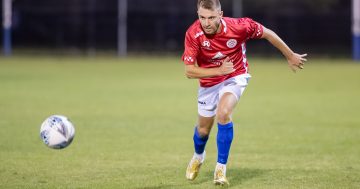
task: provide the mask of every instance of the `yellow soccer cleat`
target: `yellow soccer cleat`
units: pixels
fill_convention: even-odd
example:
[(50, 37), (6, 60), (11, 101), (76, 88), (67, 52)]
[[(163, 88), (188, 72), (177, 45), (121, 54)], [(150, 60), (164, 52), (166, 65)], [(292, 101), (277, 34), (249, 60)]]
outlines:
[(199, 172), (201, 166), (205, 158), (205, 152), (204, 152), (201, 159), (201, 156), (195, 155), (193, 156), (188, 165), (186, 172), (186, 177), (188, 180), (193, 181), (197, 176)]
[(226, 177), (226, 167), (224, 166), (217, 166), (214, 173), (214, 184), (217, 185), (222, 185), (220, 186), (226, 185), (230, 185)]

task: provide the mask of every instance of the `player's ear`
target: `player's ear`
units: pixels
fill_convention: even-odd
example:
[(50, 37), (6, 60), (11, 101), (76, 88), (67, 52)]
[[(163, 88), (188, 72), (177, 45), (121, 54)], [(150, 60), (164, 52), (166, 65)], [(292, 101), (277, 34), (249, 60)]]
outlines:
[(222, 19), (223, 15), (223, 11), (219, 11), (219, 15)]

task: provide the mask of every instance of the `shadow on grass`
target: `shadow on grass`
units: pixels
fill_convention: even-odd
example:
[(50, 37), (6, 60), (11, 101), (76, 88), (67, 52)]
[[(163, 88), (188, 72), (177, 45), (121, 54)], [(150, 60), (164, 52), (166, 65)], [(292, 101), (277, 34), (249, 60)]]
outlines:
[(146, 187), (136, 188), (139, 189), (161, 189), (176, 188), (181, 188), (182, 185), (162, 185), (160, 186), (152, 186)]
[(207, 177), (198, 177), (193, 181), (189, 181), (184, 178), (182, 182), (181, 183), (167, 184), (162, 185), (152, 186), (137, 188), (138, 189), (161, 189), (178, 188), (188, 188), (192, 186), (190, 185), (196, 186), (200, 185), (206, 182), (212, 181), (212, 177), (209, 177), (207, 173), (206, 176)]
[[(247, 181), (265, 174), (269, 170), (255, 169), (250, 169), (244, 168), (246, 169), (233, 169), (227, 170), (227, 177), (231, 185), (230, 186), (226, 188), (232, 188), (238, 186)], [(182, 184), (176, 183), (178, 184), (169, 184), (154, 186), (145, 187), (141, 187), (141, 189), (150, 189), (181, 188), (185, 188), (189, 187), (189, 184), (196, 186), (208, 182), (213, 182), (213, 171), (207, 171), (209, 172), (205, 172), (199, 177), (195, 180), (190, 182), (184, 179), (184, 181)]]
[(240, 185), (245, 182), (252, 179), (260, 176), (266, 174), (267, 171), (268, 173), (268, 170), (256, 169), (250, 169), (246, 168), (244, 169), (229, 169), (226, 174), (228, 179), (230, 183), (230, 187), (234, 187)]
[[(229, 187), (226, 188), (230, 188), (238, 186), (247, 181), (265, 174), (269, 170), (256, 169), (252, 169), (244, 168), (242, 169), (229, 169), (226, 174), (228, 179), (230, 183)], [(213, 181), (213, 171), (210, 171), (206, 173), (206, 174), (208, 178), (203, 182)]]
[[(226, 174), (230, 184), (229, 188), (235, 187), (247, 181), (265, 174), (269, 170), (256, 169), (252, 169), (244, 168), (242, 169), (228, 169)], [(196, 184), (200, 184), (211, 181), (210, 182), (212, 183), (213, 182), (214, 172), (212, 171), (208, 171), (201, 178), (193, 182)]]

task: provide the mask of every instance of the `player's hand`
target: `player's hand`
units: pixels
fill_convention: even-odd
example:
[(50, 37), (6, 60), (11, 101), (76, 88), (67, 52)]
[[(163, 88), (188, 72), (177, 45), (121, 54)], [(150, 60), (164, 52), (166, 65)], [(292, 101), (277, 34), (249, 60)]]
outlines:
[(302, 55), (295, 53), (293, 53), (292, 56), (287, 59), (290, 69), (295, 73), (297, 70), (298, 69), (303, 69), (304, 67), (304, 65), (307, 60), (305, 57), (308, 55), (306, 54), (302, 54)]
[(233, 62), (231, 62), (229, 57), (226, 57), (224, 61), (223, 61), (221, 66), (219, 68), (220, 75), (224, 75), (229, 74), (234, 72), (235, 70)]

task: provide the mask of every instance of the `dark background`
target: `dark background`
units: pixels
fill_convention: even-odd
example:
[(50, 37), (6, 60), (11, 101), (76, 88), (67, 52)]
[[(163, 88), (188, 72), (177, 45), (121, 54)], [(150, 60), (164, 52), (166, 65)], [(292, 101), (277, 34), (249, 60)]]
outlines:
[[(43, 49), (66, 52), (84, 53), (93, 52), (111, 52), (116, 53), (117, 43), (117, 0), (109, 0), (103, 1), (95, 0), (15, 0), (13, 4), (13, 49)], [(351, 56), (351, 1), (337, 0), (305, 0), (301, 1), (289, 0), (243, 0), (243, 17), (250, 17), (276, 32), (291, 47), (298, 51), (304, 51), (315, 54), (330, 56), (334, 54), (347, 56)], [(171, 1), (167, 0), (128, 0), (128, 14), (127, 21), (128, 25), (127, 36), (129, 53), (181, 53), (183, 46), (184, 34), (188, 26), (197, 18), (196, 9), (196, 0)], [(274, 53), (275, 49), (269, 50), (263, 41), (255, 41), (248, 44), (252, 52), (268, 55)], [(232, 0), (222, 0), (222, 8), (225, 16), (233, 16)]]

